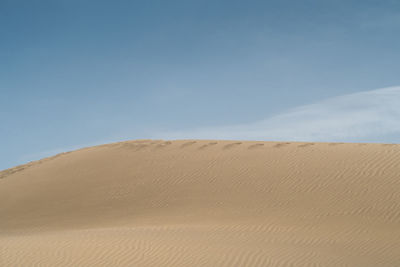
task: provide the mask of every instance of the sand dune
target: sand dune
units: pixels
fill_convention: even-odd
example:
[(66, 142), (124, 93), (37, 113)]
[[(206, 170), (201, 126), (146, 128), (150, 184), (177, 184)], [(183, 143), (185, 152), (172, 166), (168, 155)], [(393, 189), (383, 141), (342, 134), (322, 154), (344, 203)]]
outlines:
[(394, 266), (400, 266), (400, 145), (229, 141), (197, 140), (168, 141), (158, 140), (137, 140), (86, 148), (20, 166), (0, 172), (0, 266)]

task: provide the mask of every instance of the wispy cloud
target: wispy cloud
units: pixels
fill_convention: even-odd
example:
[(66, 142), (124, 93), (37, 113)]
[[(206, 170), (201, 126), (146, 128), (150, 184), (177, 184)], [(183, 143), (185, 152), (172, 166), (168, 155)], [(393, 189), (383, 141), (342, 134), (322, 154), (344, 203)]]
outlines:
[(254, 140), (272, 140), (317, 141), (370, 142), (388, 142), (388, 136), (400, 138), (400, 87), (392, 87), (345, 95), (336, 97), (312, 104), (298, 107), (260, 121), (246, 124), (188, 130), (163, 133), (157, 137), (172, 139), (189, 139), (193, 138), (206, 139), (231, 139)]

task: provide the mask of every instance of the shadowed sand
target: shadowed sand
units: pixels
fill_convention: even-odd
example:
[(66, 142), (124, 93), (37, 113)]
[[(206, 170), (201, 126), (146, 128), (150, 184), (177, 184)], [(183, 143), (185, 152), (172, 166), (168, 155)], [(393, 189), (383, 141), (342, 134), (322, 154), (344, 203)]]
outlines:
[(400, 266), (400, 145), (307, 143), (192, 140), (173, 141), (153, 140), (138, 140), (86, 148), (20, 166), (0, 172), (0, 266), (392, 266)]

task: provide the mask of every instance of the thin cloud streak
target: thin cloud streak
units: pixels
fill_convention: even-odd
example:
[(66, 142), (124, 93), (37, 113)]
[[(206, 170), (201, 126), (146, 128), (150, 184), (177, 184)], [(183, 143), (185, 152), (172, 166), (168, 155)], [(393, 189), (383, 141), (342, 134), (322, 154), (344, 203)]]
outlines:
[(207, 128), (195, 129), (186, 131), (162, 133), (159, 137), (171, 139), (229, 139), (252, 140), (268, 140), (315, 141), (328, 142), (332, 141), (343, 142), (387, 142), (387, 136), (394, 136), (400, 141), (400, 87), (390, 87), (381, 89), (340, 96), (332, 98), (312, 104), (298, 107), (268, 118), (262, 121), (246, 124)]

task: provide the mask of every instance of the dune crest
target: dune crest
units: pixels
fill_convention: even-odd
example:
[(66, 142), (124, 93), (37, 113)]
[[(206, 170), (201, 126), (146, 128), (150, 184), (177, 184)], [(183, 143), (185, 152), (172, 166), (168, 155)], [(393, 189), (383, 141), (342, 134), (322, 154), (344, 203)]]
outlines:
[(0, 172), (0, 266), (400, 266), (400, 145), (327, 143), (191, 140), (165, 141), (161, 140), (137, 140), (86, 148), (19, 166)]

